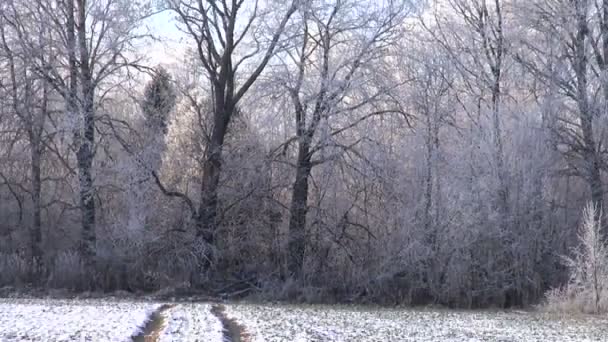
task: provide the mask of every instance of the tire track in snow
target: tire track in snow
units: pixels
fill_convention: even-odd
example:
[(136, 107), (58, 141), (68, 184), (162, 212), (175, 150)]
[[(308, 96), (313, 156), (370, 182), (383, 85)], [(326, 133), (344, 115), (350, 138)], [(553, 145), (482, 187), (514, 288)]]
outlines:
[(174, 305), (168, 304), (164, 304), (159, 308), (150, 314), (150, 315), (144, 326), (138, 334), (132, 337), (133, 342), (157, 342), (163, 329), (164, 323), (164, 318), (162, 314), (166, 311), (174, 307)]
[(228, 317), (225, 312), (225, 307), (222, 305), (214, 305), (211, 310), (211, 313), (215, 315), (219, 319), (223, 326), (224, 330), (224, 342), (250, 342), (251, 340), (249, 334), (247, 334), (245, 328), (241, 325), (234, 319)]

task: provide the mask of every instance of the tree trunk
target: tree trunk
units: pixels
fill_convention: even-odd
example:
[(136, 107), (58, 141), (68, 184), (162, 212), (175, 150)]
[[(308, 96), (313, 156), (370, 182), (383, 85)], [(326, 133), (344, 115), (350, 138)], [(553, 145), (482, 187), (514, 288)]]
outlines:
[(87, 45), (86, 18), (86, 0), (78, 0), (78, 25), (76, 25), (80, 60), (80, 79), (82, 91), (82, 113), (77, 113), (83, 116), (83, 125), (77, 153), (77, 158), (79, 175), (80, 193), (80, 202), (82, 213), (82, 225), (81, 250), (87, 272), (91, 275), (95, 268), (96, 260), (96, 238), (95, 225), (96, 221), (95, 192), (92, 173), (94, 154), (95, 132), (95, 127), (94, 88), (92, 82), (92, 73), (89, 62), (89, 54)]
[[(215, 241), (215, 233), (217, 226), (218, 193), (222, 164), (222, 158), (223, 146), (227, 132), (229, 122), (232, 114), (226, 106), (219, 102), (214, 110), (215, 114), (214, 123), (212, 134), (206, 153), (203, 169), (203, 177), (201, 187), (201, 198), (197, 222), (197, 238), (202, 238), (206, 244), (213, 245)], [(224, 96), (216, 97), (216, 101), (220, 100)]]
[(434, 121), (431, 117), (431, 113), (428, 109), (426, 112), (426, 138), (425, 136), (426, 154), (425, 186), (424, 197), (424, 211), (423, 224), (426, 237), (426, 241), (431, 249), (435, 252), (437, 236), (436, 226), (435, 222), (437, 218), (433, 216), (433, 193), (435, 186), (434, 170), (436, 161), (435, 154), (435, 141), (436, 137), (434, 135), (435, 131), (433, 126), (435, 125)]
[[(600, 26), (602, 41), (603, 60), (602, 67), (603, 93), (605, 102), (608, 103), (608, 22), (608, 1), (604, 0), (602, 3), (602, 18)], [(604, 212), (603, 203), (603, 187), (601, 181), (600, 164), (600, 156), (597, 156), (595, 162), (596, 165), (592, 183), (599, 184), (599, 187), (592, 187), (592, 200), (598, 207), (601, 212), (599, 217), (601, 226), (600, 227), (600, 231), (604, 242), (608, 244), (608, 228), (605, 221), (603, 213)]]
[(42, 258), (42, 254), (41, 214), (41, 145), (38, 137), (32, 135), (31, 140), (31, 169), (32, 187), (33, 215), (33, 220), (30, 233), (31, 253), (33, 270), (36, 274), (36, 269), (41, 266)]
[(498, 184), (498, 202), (497, 206), (499, 211), (502, 229), (506, 229), (508, 225), (509, 215), (510, 210), (508, 201), (509, 193), (507, 178), (508, 173), (505, 167), (504, 158), (504, 151), (502, 139), (502, 128), (500, 115), (501, 93), (500, 80), (501, 78), (500, 71), (496, 70), (494, 75), (495, 79), (495, 83), (492, 89), (492, 105), (493, 125), (494, 155), (497, 173), (496, 172)]
[(44, 119), (46, 115), (48, 91), (45, 83), (41, 113), (37, 113), (36, 108), (32, 101), (32, 80), (28, 78), (28, 71), (24, 67), (22, 70), (25, 82), (24, 97), (19, 97), (19, 90), (16, 74), (17, 70), (15, 60), (12, 52), (7, 43), (4, 30), (0, 30), (1, 36), (1, 41), (7, 55), (12, 94), (12, 106), (14, 111), (22, 121), (27, 132), (30, 150), (30, 169), (31, 185), (30, 194), (33, 206), (32, 221), (29, 232), (30, 244), (29, 254), (31, 266), (30, 271), (35, 278), (37, 272), (42, 258), (41, 239), (41, 153), (41, 137), (43, 130)]
[(434, 124), (433, 133), (434, 137), (433, 148), (433, 166), (435, 181), (434, 183), (435, 187), (435, 194), (434, 198), (435, 208), (435, 232), (438, 233), (438, 225), (441, 224), (440, 221), (443, 208), (442, 207), (442, 190), (441, 177), (439, 173), (439, 164), (440, 142), (439, 133), (440, 123), (438, 119), (436, 119)]
[[(214, 124), (211, 137), (207, 149), (203, 169), (203, 176), (201, 184), (201, 198), (198, 212), (196, 216), (196, 238), (194, 242), (196, 245), (200, 244), (204, 245), (204, 255), (198, 255), (200, 268), (196, 270), (191, 275), (191, 282), (197, 286), (201, 286), (201, 275), (214, 264), (214, 256), (211, 247), (215, 245), (217, 226), (218, 194), (220, 179), (222, 168), (222, 158), (223, 146), (234, 107), (225, 105), (224, 92), (221, 87), (214, 87), (215, 98), (214, 113)], [(201, 246), (196, 246), (197, 249)]]
[(607, 240), (605, 222), (603, 212), (604, 209), (603, 204), (603, 186), (601, 176), (601, 158), (596, 150), (592, 124), (590, 115), (583, 115), (581, 120), (583, 131), (583, 137), (586, 145), (584, 153), (587, 166), (587, 180), (590, 190), (591, 196), (591, 200), (596, 209), (596, 215), (595, 219), (600, 223), (602, 239)]
[(589, 102), (587, 73), (588, 65), (586, 50), (586, 41), (589, 34), (589, 30), (587, 22), (587, 7), (586, 2), (584, 4), (576, 3), (577, 32), (573, 43), (574, 53), (575, 53), (573, 66), (576, 77), (578, 107), (583, 141), (582, 156), (586, 165), (586, 179), (590, 188), (592, 202), (596, 209), (596, 219), (600, 224), (602, 235), (606, 240), (605, 227), (602, 211), (603, 211), (603, 186), (601, 178), (601, 157), (597, 150), (593, 129), (593, 122), (594, 112)]
[(203, 177), (201, 189), (201, 198), (197, 226), (197, 237), (202, 238), (206, 244), (213, 245), (215, 241), (215, 235), (217, 215), (219, 181), (221, 172), (222, 164), (221, 160), (222, 156), (222, 143), (216, 140), (211, 142), (207, 154), (203, 171)]
[(85, 141), (83, 141), (77, 153), (78, 168), (79, 174), (80, 196), (80, 202), (82, 214), (82, 219), (81, 252), (84, 259), (85, 265), (88, 271), (93, 271), (95, 267), (96, 247), (96, 234), (95, 230), (96, 212), (94, 199), (95, 191), (93, 182), (92, 171), (93, 160), (92, 143), (91, 138), (94, 137), (94, 129), (92, 126), (92, 119), (88, 118), (84, 121), (90, 122), (84, 125), (88, 127), (85, 130)]
[(311, 172), (312, 166), (311, 162), (310, 147), (307, 142), (301, 142), (299, 146), (296, 175), (296, 178), (293, 187), (292, 198), (290, 210), (289, 232), (288, 251), (288, 271), (291, 277), (300, 277), (303, 266), (307, 241), (306, 236), (306, 218), (308, 210), (308, 201), (309, 179)]

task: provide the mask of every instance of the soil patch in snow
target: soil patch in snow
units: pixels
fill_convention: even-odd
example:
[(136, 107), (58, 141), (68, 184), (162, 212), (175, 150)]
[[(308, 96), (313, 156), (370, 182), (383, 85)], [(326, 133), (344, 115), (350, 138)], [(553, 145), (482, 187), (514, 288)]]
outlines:
[(222, 305), (216, 305), (212, 307), (211, 311), (221, 322), (224, 328), (224, 337), (225, 341), (230, 342), (249, 342), (250, 340), (248, 335), (245, 330), (243, 326), (239, 324), (236, 320), (228, 317), (225, 312), (226, 308)]
[(152, 312), (146, 324), (143, 328), (137, 335), (133, 336), (133, 342), (155, 342), (159, 341), (164, 325), (164, 319), (163, 312), (173, 307), (173, 305), (165, 304), (160, 307), (159, 309)]

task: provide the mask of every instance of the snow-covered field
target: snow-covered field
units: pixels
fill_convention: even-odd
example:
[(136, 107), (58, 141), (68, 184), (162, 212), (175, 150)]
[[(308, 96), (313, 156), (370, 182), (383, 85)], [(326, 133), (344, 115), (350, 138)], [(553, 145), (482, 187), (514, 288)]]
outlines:
[(368, 309), (322, 306), (283, 306), (229, 305), (226, 313), (244, 325), (250, 335), (252, 342), (293, 341), (458, 341), (608, 341), (608, 318), (591, 317), (571, 318), (557, 317), (545, 314), (518, 312), (493, 312), (485, 311), (473, 312), (440, 310), (376, 309)]
[(121, 301), (81, 300), (76, 301), (68, 300), (40, 300), (0, 299), (0, 342), (26, 342), (101, 341), (113, 342), (126, 341), (132, 341), (131, 336), (137, 334), (147, 321), (149, 314), (158, 308), (157, 304), (133, 303)]
[(159, 342), (223, 342), (223, 326), (219, 319), (211, 313), (211, 304), (180, 304), (162, 313), (164, 323), (162, 332), (160, 335)]
[[(464, 311), (397, 309), (378, 309), (342, 306), (310, 306), (226, 304), (224, 313), (244, 328), (247, 336), (244, 340), (254, 342), (295, 341), (421, 341), (608, 341), (608, 317), (581, 316), (572, 318), (560, 317), (548, 314), (520, 312)], [(152, 312), (160, 308), (160, 304), (107, 300), (30, 300), (0, 299), (0, 342), (27, 341), (108, 341), (129, 341), (144, 327)], [(161, 312), (162, 319), (155, 334), (160, 342), (223, 342), (223, 328), (221, 320), (212, 313), (213, 304), (176, 304)]]

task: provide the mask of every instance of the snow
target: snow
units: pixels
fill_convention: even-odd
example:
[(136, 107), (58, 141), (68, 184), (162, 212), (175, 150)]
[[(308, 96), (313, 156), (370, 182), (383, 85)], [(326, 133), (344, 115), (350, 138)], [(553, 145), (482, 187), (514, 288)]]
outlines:
[[(516, 311), (454, 311), (430, 309), (388, 309), (352, 306), (334, 306), (225, 304), (225, 313), (244, 327), (248, 336), (247, 341), (255, 342), (352, 341), (445, 341), (449, 342), (464, 341), (608, 341), (608, 316), (588, 316), (566, 317), (544, 313)], [(46, 300), (0, 299), (0, 342), (31, 342), (95, 341), (114, 342), (131, 341), (131, 337), (139, 332), (154, 311), (160, 309), (160, 304), (121, 301), (117, 300)], [(202, 303), (182, 303), (173, 305), (162, 311), (163, 322), (159, 335), (159, 342), (223, 342), (224, 338), (222, 322), (211, 312), (212, 304)]]
[(211, 313), (212, 306), (208, 304), (180, 304), (169, 309), (162, 313), (165, 323), (163, 330), (160, 335), (159, 342), (179, 342), (183, 341), (192, 342), (223, 342), (223, 326), (219, 319)]
[(298, 341), (472, 341), (608, 341), (608, 318), (592, 317), (566, 318), (537, 313), (498, 312), (486, 311), (451, 311), (439, 310), (375, 309), (352, 307), (308, 306), (240, 305), (226, 306), (228, 316), (239, 321), (251, 336), (251, 342)]
[(99, 341), (115, 342), (132, 341), (132, 336), (137, 334), (145, 324), (150, 314), (156, 310), (160, 305), (154, 304), (114, 301), (90, 300), (50, 300), (0, 299), (0, 342), (26, 342)]

